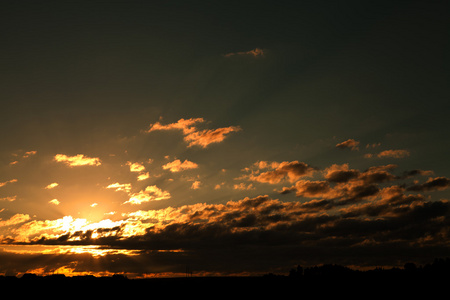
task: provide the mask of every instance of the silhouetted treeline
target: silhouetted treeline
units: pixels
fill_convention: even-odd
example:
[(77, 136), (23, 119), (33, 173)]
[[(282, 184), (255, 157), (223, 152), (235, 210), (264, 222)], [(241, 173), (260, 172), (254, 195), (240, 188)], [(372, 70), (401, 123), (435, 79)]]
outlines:
[(307, 279), (322, 278), (329, 278), (336, 277), (334, 278), (353, 277), (395, 277), (400, 278), (423, 277), (436, 277), (443, 278), (445, 277), (450, 278), (450, 258), (437, 258), (431, 263), (417, 266), (415, 263), (411, 262), (405, 264), (403, 268), (388, 268), (390, 269), (377, 268), (365, 271), (357, 270), (342, 266), (333, 264), (326, 264), (321, 266), (317, 266), (305, 268), (299, 265), (296, 269), (291, 269), (289, 273), (289, 278)]
[(373, 293), (385, 291), (397, 291), (414, 295), (417, 291), (428, 292), (435, 292), (442, 288), (446, 288), (450, 280), (450, 258), (436, 259), (431, 263), (423, 265), (417, 265), (413, 263), (407, 263), (401, 268), (377, 268), (365, 271), (357, 270), (334, 264), (327, 264), (319, 266), (307, 267), (298, 266), (285, 274), (277, 275), (271, 273), (262, 276), (244, 277), (194, 277), (189, 277), (169, 278), (129, 279), (125, 276), (117, 275), (106, 277), (96, 277), (91, 275), (67, 277), (61, 274), (43, 276), (27, 273), (20, 277), (12, 276), (0, 276), (0, 288), (13, 288), (23, 291), (36, 289), (59, 287), (63, 289), (78, 291), (81, 287), (85, 290), (93, 290), (114, 295), (118, 291), (136, 291), (136, 293), (144, 291), (169, 291), (187, 295), (191, 292), (197, 292), (206, 287), (211, 290), (220, 290), (221, 294), (225, 293), (242, 292), (265, 295), (267, 291), (273, 292), (290, 291), (311, 291), (323, 293), (337, 293), (361, 291), (369, 291)]

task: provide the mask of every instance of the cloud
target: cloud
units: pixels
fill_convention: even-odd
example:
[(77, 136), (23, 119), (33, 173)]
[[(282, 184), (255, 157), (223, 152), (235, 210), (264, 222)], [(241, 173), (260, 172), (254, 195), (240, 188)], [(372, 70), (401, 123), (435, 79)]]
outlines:
[(4, 221), (0, 220), (0, 227), (10, 226), (12, 225), (16, 225), (27, 221), (30, 220), (30, 216), (27, 214), (16, 214), (9, 218), (9, 219)]
[[(315, 171), (315, 169), (303, 162), (295, 161), (290, 162), (286, 161), (280, 163), (274, 162), (259, 161), (250, 168), (244, 169), (251, 172), (251, 174), (245, 175), (237, 179), (247, 179), (252, 181), (256, 181), (261, 183), (265, 183), (276, 184), (283, 180), (287, 179), (291, 182), (295, 182), (302, 177), (307, 176), (311, 176)], [(263, 169), (270, 169), (264, 173), (259, 171)]]
[(52, 183), (46, 186), (45, 189), (53, 189), (59, 186), (59, 184), (55, 182), (53, 183)]
[(410, 154), (411, 153), (407, 150), (386, 150), (376, 154), (368, 153), (363, 156), (366, 158), (372, 158), (375, 156), (379, 158), (404, 158), (409, 156)]
[(197, 131), (190, 133), (184, 137), (184, 141), (188, 142), (188, 148), (196, 145), (201, 147), (206, 148), (209, 144), (222, 142), (225, 139), (226, 135), (232, 132), (236, 132), (241, 130), (241, 128), (236, 126), (229, 126), (231, 127), (220, 128), (213, 130), (205, 130)]
[[(253, 190), (257, 189), (253, 186), (254, 185), (250, 183), (250, 184), (241, 183), (239, 184), (235, 184), (233, 185), (233, 189), (238, 190)], [(220, 189), (220, 185), (218, 185), (218, 189)]]
[(49, 203), (55, 205), (59, 205), (60, 203), (61, 202), (56, 199), (53, 199), (48, 202)]
[(238, 52), (234, 52), (223, 55), (226, 57), (239, 56), (254, 56), (252, 57), (264, 56), (264, 50), (259, 48), (256, 48), (248, 51)]
[(37, 151), (35, 150), (28, 151), (24, 152), (21, 150), (19, 151), (14, 153), (11, 155), (19, 159), (17, 159), (9, 163), (12, 167), (12, 165), (17, 165), (19, 162), (19, 160), (28, 158), (37, 154)]
[(137, 180), (140, 181), (142, 181), (148, 179), (150, 176), (149, 172), (143, 172), (141, 173), (137, 176)]
[(27, 158), (29, 157), (37, 154), (37, 151), (33, 150), (31, 151), (24, 152), (26, 153), (23, 155), (23, 158)]
[(194, 181), (191, 186), (190, 188), (194, 190), (199, 189), (201, 184), (201, 181)]
[(445, 177), (437, 177), (435, 178), (429, 178), (426, 183), (420, 184), (414, 184), (414, 185), (407, 188), (408, 191), (413, 191), (424, 192), (436, 190), (443, 190), (447, 189), (450, 185), (450, 179), (449, 179)]
[[(312, 200), (305, 202), (284, 202), (266, 195), (218, 204), (199, 203), (153, 210), (139, 211), (123, 214), (124, 219), (116, 222), (105, 222), (104, 228), (99, 224), (76, 226), (70, 224), (73, 219), (40, 222), (41, 230), (35, 232), (34, 239), (27, 238), (34, 244), (67, 245), (91, 245), (106, 246), (115, 249), (143, 250), (140, 260), (145, 259), (145, 253), (151, 252), (156, 262), (155, 254), (170, 253), (170, 259), (160, 260), (161, 268), (174, 273), (184, 261), (196, 265), (196, 272), (209, 272), (219, 270), (223, 273), (244, 271), (255, 272), (297, 263), (317, 264), (326, 262), (364, 266), (396, 264), (400, 256), (402, 260), (429, 259), (429, 253), (447, 253), (450, 224), (450, 201), (429, 201), (419, 195), (408, 195), (403, 187), (393, 186), (382, 189), (377, 196), (363, 203), (351, 203), (338, 207), (329, 204), (332, 200)], [(41, 233), (59, 222), (70, 230)], [(142, 266), (134, 270), (142, 272), (156, 271)], [(31, 227), (32, 221), (21, 226), (24, 230)], [(311, 183), (303, 182), (305, 187)], [(73, 231), (81, 228), (85, 231)]]
[(329, 192), (332, 191), (327, 181), (309, 181), (301, 180), (297, 182), (296, 181), (295, 187), (296, 191), (296, 195), (300, 197), (314, 198), (318, 197), (319, 198), (330, 198)]
[(164, 165), (161, 167), (165, 170), (169, 169), (171, 173), (172, 172), (178, 172), (190, 169), (194, 169), (198, 168), (198, 164), (195, 163), (186, 159), (184, 162), (182, 162), (178, 159), (175, 160)]
[(146, 131), (149, 132), (160, 130), (182, 130), (183, 134), (187, 135), (188, 134), (194, 132), (196, 129), (195, 124), (204, 122), (206, 121), (202, 118), (196, 118), (184, 119), (182, 118), (175, 123), (167, 124), (168, 125), (163, 125), (159, 122), (150, 125), (148, 130)]
[(3, 182), (0, 182), (0, 187), (2, 187), (10, 183), (14, 183), (18, 181), (17, 179), (11, 179), (11, 180)]
[(379, 184), (390, 182), (400, 178), (389, 172), (398, 167), (392, 164), (388, 165), (376, 166), (371, 167), (365, 171), (361, 171), (349, 168), (348, 164), (339, 165), (334, 164), (318, 174), (323, 175), (323, 180), (317, 180), (313, 181), (305, 180), (300, 180), (290, 187), (283, 187), (278, 193), (285, 194), (292, 192), (296, 192), (296, 196), (306, 198), (315, 198), (320, 199), (313, 203), (315, 206), (320, 205), (327, 208), (347, 205), (353, 203), (359, 203), (366, 200), (371, 199), (377, 196), (382, 188)]
[(345, 141), (337, 144), (336, 147), (337, 148), (344, 149), (349, 148), (354, 151), (355, 150), (359, 150), (358, 144), (359, 146), (360, 142), (353, 139), (349, 139)]
[(0, 198), (0, 201), (5, 201), (12, 202), (16, 200), (17, 199), (17, 195), (13, 195), (15, 196), (9, 196)]
[(102, 161), (98, 158), (91, 158), (86, 156), (82, 154), (78, 154), (75, 156), (69, 156), (62, 154), (58, 154), (54, 156), (54, 160), (57, 162), (62, 162), (66, 164), (71, 167), (82, 166), (100, 166)]
[(348, 164), (339, 165), (335, 164), (333, 164), (333, 165), (326, 169), (325, 170), (325, 179), (326, 179), (330, 182), (341, 183), (346, 182), (354, 178), (358, 177), (360, 173), (358, 170), (353, 170), (355, 169), (349, 170)]
[(129, 166), (130, 170), (130, 172), (141, 172), (145, 170), (145, 166), (141, 163), (136, 162), (134, 163), (133, 163), (129, 161), (125, 164)]
[(136, 193), (131, 193), (130, 196), (129, 200), (125, 201), (123, 204), (129, 203), (135, 205), (141, 204), (145, 202), (153, 201), (157, 201), (169, 199), (172, 197), (168, 191), (164, 191), (159, 188), (155, 185), (152, 186), (147, 186), (145, 190), (141, 190), (140, 192)]
[(116, 191), (123, 191), (128, 193), (130, 192), (132, 187), (130, 183), (122, 184), (121, 184), (117, 182), (112, 184), (111, 184), (106, 187), (108, 189), (114, 189)]
[(189, 119), (181, 119), (174, 123), (163, 125), (159, 122), (150, 125), (148, 130), (145, 132), (149, 133), (154, 131), (163, 130), (181, 130), (184, 136), (184, 141), (188, 143), (188, 147), (197, 146), (204, 148), (213, 143), (218, 143), (223, 141), (229, 133), (240, 131), (242, 129), (238, 126), (233, 126), (227, 127), (208, 130), (209, 129), (202, 130), (198, 130), (195, 125), (206, 122), (203, 118), (193, 118)]

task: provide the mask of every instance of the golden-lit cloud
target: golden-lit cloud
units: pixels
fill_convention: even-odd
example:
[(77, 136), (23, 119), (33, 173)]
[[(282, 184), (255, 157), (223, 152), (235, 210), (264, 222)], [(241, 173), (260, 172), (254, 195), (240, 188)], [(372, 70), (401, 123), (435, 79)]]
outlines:
[(137, 177), (138, 182), (139, 181), (142, 181), (148, 179), (150, 176), (149, 172), (141, 172)]
[(195, 190), (200, 188), (201, 182), (202, 181), (194, 181), (191, 186), (191, 189)]
[(27, 158), (29, 157), (37, 154), (37, 151), (33, 150), (31, 151), (24, 152), (26, 153), (23, 155), (23, 158)]
[(133, 163), (129, 161), (125, 164), (129, 166), (130, 170), (130, 172), (141, 172), (145, 170), (145, 166), (141, 163), (135, 162)]
[(21, 150), (19, 151), (11, 154), (15, 157), (15, 160), (9, 163), (11, 166), (19, 164), (19, 163), (22, 159), (26, 159), (37, 154), (37, 151), (35, 150), (28, 151), (24, 152)]
[(88, 157), (82, 154), (78, 154), (75, 156), (69, 156), (62, 154), (56, 154), (53, 159), (57, 162), (61, 162), (66, 164), (71, 167), (82, 166), (97, 166), (101, 165), (101, 160), (98, 158), (93, 157), (95, 158)]
[(349, 139), (345, 141), (337, 144), (336, 147), (336, 148), (340, 148), (343, 149), (348, 148), (354, 151), (355, 150), (359, 150), (359, 146), (360, 142), (353, 139)]
[(148, 132), (150, 132), (160, 130), (182, 130), (185, 135), (191, 133), (196, 130), (195, 124), (204, 122), (206, 121), (202, 118), (197, 118), (183, 119), (183, 118), (174, 123), (169, 124), (165, 125), (162, 125), (159, 121), (153, 124), (152, 123), (147, 131)]
[(46, 186), (45, 189), (53, 189), (59, 186), (59, 184), (55, 182), (53, 183), (52, 183)]
[[(287, 179), (291, 182), (295, 182), (302, 177), (307, 176), (311, 176), (315, 172), (314, 168), (303, 162), (295, 161), (290, 162), (286, 161), (280, 163), (274, 162), (259, 161), (249, 168), (245, 168), (244, 170), (252, 174), (244, 175), (238, 179), (247, 179), (251, 181), (255, 181), (259, 182), (264, 183), (276, 184), (283, 180)], [(260, 171), (266, 169), (268, 170), (264, 172)]]
[(22, 223), (27, 221), (30, 220), (30, 216), (27, 214), (15, 214), (7, 220), (0, 220), (0, 227), (2, 227), (14, 225)]
[(0, 201), (5, 201), (12, 202), (16, 200), (17, 199), (17, 195), (13, 195), (15, 196), (9, 196), (0, 198)]
[(155, 185), (151, 185), (153, 186), (148, 186), (143, 190), (137, 193), (131, 193), (130, 196), (129, 200), (125, 201), (123, 204), (129, 203), (135, 205), (141, 204), (145, 202), (156, 201), (157, 201), (169, 199), (172, 197), (168, 191), (164, 191), (159, 188)]
[(48, 202), (49, 203), (55, 205), (59, 205), (60, 203), (61, 202), (56, 199), (53, 199)]
[(166, 164), (161, 167), (165, 170), (169, 169), (168, 170), (171, 172), (178, 172), (190, 169), (194, 169), (198, 168), (198, 164), (195, 163), (191, 161), (186, 160), (182, 162), (178, 159), (175, 160)]
[(214, 129), (210, 129), (199, 130), (195, 125), (206, 122), (203, 118), (193, 118), (189, 119), (181, 119), (174, 123), (163, 125), (159, 122), (150, 125), (148, 130), (146, 132), (148, 133), (153, 131), (162, 130), (181, 130), (184, 136), (184, 141), (188, 143), (188, 147), (197, 146), (204, 148), (213, 143), (218, 143), (223, 141), (229, 133), (240, 131), (242, 129), (238, 126), (233, 126)]
[(130, 183), (122, 184), (117, 182), (112, 184), (111, 184), (106, 187), (108, 189), (114, 189), (115, 191), (119, 191), (130, 192), (132, 187)]
[[(400, 149), (398, 150), (386, 150), (376, 154), (376, 157), (381, 158), (404, 158), (409, 156), (410, 154), (411, 153), (407, 150)], [(370, 158), (374, 156), (373, 154), (366, 154), (365, 156), (366, 158)]]
[(252, 57), (264, 56), (264, 50), (259, 48), (256, 48), (248, 51), (236, 52), (228, 53), (224, 55), (225, 57), (240, 56), (254, 56)]
[[(257, 189), (253, 186), (253, 184), (249, 183), (251, 184), (240, 183), (239, 184), (235, 184), (233, 185), (233, 189), (238, 190), (253, 190)], [(219, 187), (217, 188), (220, 188), (220, 184)]]
[(232, 132), (236, 132), (241, 130), (241, 128), (236, 126), (229, 126), (231, 127), (220, 128), (213, 130), (206, 130), (196, 131), (189, 134), (184, 137), (184, 139), (188, 144), (188, 148), (196, 145), (205, 148), (212, 143), (216, 143), (221, 142), (225, 139), (226, 135)]
[(0, 187), (2, 187), (10, 183), (14, 183), (18, 181), (17, 179), (12, 179), (4, 182), (0, 182)]

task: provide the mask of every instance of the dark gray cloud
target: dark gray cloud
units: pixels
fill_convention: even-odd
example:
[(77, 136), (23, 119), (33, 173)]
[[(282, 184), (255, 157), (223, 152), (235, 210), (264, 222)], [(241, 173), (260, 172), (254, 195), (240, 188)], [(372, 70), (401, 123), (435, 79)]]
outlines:
[[(285, 202), (265, 196), (261, 196), (215, 205), (190, 205), (171, 210), (174, 219), (148, 227), (144, 235), (123, 236), (124, 227), (96, 230), (84, 233), (76, 232), (69, 236), (35, 240), (32, 244), (57, 245), (96, 245), (113, 249), (125, 249), (142, 251), (137, 258), (117, 254), (94, 258), (90, 258), (90, 263), (104, 263), (107, 271), (136, 273), (151, 272), (182, 272), (183, 265), (190, 264), (197, 272), (212, 273), (219, 270), (223, 273), (271, 271), (298, 263), (322, 263), (327, 262), (375, 266), (381, 263), (388, 265), (397, 264), (399, 259), (427, 261), (430, 249), (437, 254), (450, 250), (447, 243), (450, 226), (450, 202), (446, 200), (430, 201), (420, 195), (407, 194), (404, 188), (397, 186), (382, 188), (370, 184), (355, 187), (346, 199), (316, 199), (305, 202)], [(79, 262), (73, 268), (79, 270), (90, 268), (88, 256), (69, 256), (59, 256), (62, 262), (53, 267), (71, 264), (71, 260)], [(36, 266), (45, 262), (46, 256), (33, 257)], [(112, 232), (116, 234), (93, 239), (92, 233), (104, 234)], [(16, 254), (15, 260), (30, 260), (30, 256)], [(151, 217), (143, 214), (139, 218), (141, 222), (149, 222)], [(368, 197), (375, 197), (368, 201), (362, 201)], [(12, 254), (0, 253), (7, 257)], [(398, 256), (401, 250), (406, 252)]]
[(415, 184), (412, 186), (408, 187), (409, 192), (410, 191), (414, 191), (423, 192), (437, 190), (442, 190), (447, 189), (450, 185), (450, 179), (449, 179), (445, 177), (437, 177), (435, 178), (431, 178), (426, 182), (422, 184)]

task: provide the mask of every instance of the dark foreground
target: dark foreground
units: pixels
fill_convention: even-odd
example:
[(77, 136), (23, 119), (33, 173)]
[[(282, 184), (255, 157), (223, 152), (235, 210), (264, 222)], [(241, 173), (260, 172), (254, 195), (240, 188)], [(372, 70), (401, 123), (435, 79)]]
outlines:
[(32, 274), (25, 274), (20, 278), (9, 276), (0, 276), (0, 287), (3, 292), (14, 291), (22, 295), (82, 296), (135, 296), (153, 298), (167, 296), (205, 298), (218, 297), (235, 297), (240, 298), (246, 296), (270, 298), (278, 299), (284, 297), (297, 298), (301, 295), (313, 294), (319, 297), (343, 295), (347, 296), (369, 298), (393, 295), (397, 295), (402, 297), (423, 295), (433, 300), (437, 295), (448, 297), (450, 285), (450, 259), (436, 261), (432, 264), (417, 268), (414, 264), (406, 264), (404, 268), (378, 269), (367, 271), (357, 271), (337, 265), (326, 265), (304, 269), (300, 266), (290, 271), (288, 275), (279, 275), (269, 274), (257, 277), (194, 277), (172, 278), (130, 279), (120, 275), (109, 277), (82, 276), (68, 277), (61, 275), (39, 276)]

